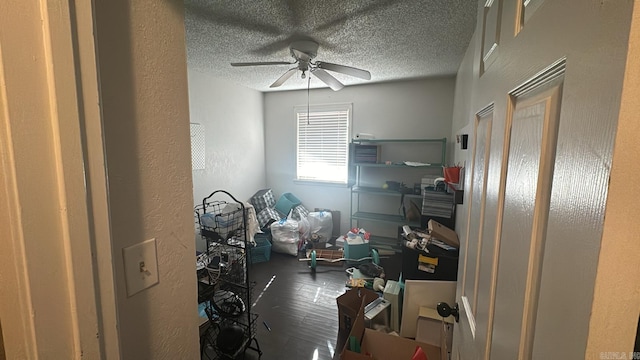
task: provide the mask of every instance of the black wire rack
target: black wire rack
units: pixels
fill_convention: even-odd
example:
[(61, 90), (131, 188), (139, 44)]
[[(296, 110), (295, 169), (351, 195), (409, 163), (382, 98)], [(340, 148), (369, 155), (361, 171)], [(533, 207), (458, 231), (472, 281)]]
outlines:
[(234, 359), (249, 348), (256, 351), (260, 358), (262, 354), (256, 335), (257, 331), (256, 326), (258, 315), (251, 311), (253, 284), (250, 280), (247, 264), (247, 218), (247, 210), (242, 202), (226, 191), (217, 189), (194, 208), (197, 227), (206, 244), (206, 251), (201, 260), (204, 266), (199, 273), (199, 301), (205, 303), (205, 310), (208, 320), (208, 325), (200, 338), (202, 358), (210, 360), (217, 359)]

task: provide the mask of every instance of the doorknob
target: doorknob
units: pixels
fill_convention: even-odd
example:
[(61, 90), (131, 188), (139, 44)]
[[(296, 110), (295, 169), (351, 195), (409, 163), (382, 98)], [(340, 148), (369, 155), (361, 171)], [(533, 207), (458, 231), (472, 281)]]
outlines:
[(438, 314), (444, 318), (445, 318), (452, 315), (457, 323), (458, 321), (459, 323), (459, 307), (457, 303), (456, 302), (453, 308), (445, 302), (440, 302), (438, 303), (437, 304), (437, 310)]

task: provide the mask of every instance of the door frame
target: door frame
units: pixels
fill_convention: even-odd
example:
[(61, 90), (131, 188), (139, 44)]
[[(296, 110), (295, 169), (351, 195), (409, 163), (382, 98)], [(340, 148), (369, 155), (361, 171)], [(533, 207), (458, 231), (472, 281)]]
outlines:
[(640, 204), (633, 192), (636, 188), (628, 186), (634, 180), (640, 178), (640, 168), (637, 164), (637, 156), (640, 152), (638, 117), (640, 110), (640, 48), (640, 4), (636, 2), (633, 9), (619, 113), (607, 197), (603, 231), (600, 247), (588, 335), (584, 358), (591, 359), (613, 358), (624, 353), (628, 359), (635, 340), (640, 312), (640, 293), (636, 284), (640, 284), (640, 267), (636, 266), (640, 252), (640, 242), (638, 238), (640, 231), (637, 215), (640, 211)]
[[(28, 5), (20, 0), (11, 0), (4, 4), (0, 24), (2, 37), (0, 53), (0, 97), (0, 148), (2, 172), (0, 176), (0, 189), (8, 199), (0, 211), (7, 214), (0, 220), (6, 251), (0, 255), (1, 287), (16, 296), (0, 301), (6, 352), (8, 356), (19, 358), (37, 358), (51, 352), (95, 359), (120, 358), (108, 203), (96, 53), (93, 3), (84, 1), (42, 0)], [(58, 214), (49, 217), (47, 239), (64, 255), (52, 257), (50, 253), (27, 251), (27, 244), (34, 241), (27, 229), (34, 224), (47, 208), (59, 208)], [(46, 284), (58, 289), (57, 293), (68, 295), (51, 297), (45, 306), (36, 295), (45, 280), (38, 271), (37, 264), (44, 261), (57, 269), (64, 269), (61, 282)], [(56, 172), (38, 171), (42, 178), (26, 179), (20, 173), (42, 161), (42, 154), (51, 154)], [(72, 336), (65, 344), (56, 343), (42, 334), (44, 327), (71, 332)], [(42, 208), (23, 206), (30, 190), (34, 186), (49, 195), (40, 199)], [(21, 145), (36, 126), (46, 141), (35, 141), (27, 148)], [(28, 119), (18, 110), (26, 104), (45, 116)], [(72, 315), (61, 322), (52, 323), (51, 318), (57, 307)], [(9, 67), (14, 76), (6, 76)], [(21, 62), (26, 66), (11, 66)]]

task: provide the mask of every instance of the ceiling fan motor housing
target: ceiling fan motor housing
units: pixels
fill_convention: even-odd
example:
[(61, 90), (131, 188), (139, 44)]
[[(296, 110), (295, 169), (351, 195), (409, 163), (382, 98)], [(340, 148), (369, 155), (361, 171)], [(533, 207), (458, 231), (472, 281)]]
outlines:
[(290, 52), (293, 57), (297, 59), (299, 55), (296, 54), (294, 50), (306, 54), (309, 58), (308, 60), (312, 59), (316, 57), (319, 45), (315, 42), (308, 40), (302, 40), (300, 41), (295, 41), (290, 44)]

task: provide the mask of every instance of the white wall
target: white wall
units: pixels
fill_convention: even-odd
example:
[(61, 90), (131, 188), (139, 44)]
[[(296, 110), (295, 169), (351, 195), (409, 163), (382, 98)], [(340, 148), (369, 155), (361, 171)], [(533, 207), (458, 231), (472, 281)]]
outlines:
[[(474, 33), (458, 71), (456, 78), (454, 103), (452, 123), (452, 131), (450, 135), (454, 140), (457, 135), (468, 134), (468, 148), (464, 150), (460, 148), (459, 144), (455, 144), (452, 154), (454, 161), (465, 165), (465, 182), (464, 189), (469, 189), (471, 177), (472, 158), (474, 135), (474, 129), (470, 114), (472, 114), (471, 106), (474, 104), (473, 99), (475, 94), (470, 85), (474, 80), (474, 74), (477, 74), (478, 68), (473, 62), (476, 49), (476, 39), (477, 33)], [(456, 231), (461, 236), (466, 233), (468, 225), (466, 219), (469, 210), (468, 191), (462, 204), (457, 205)]]
[(265, 154), (263, 108), (263, 93), (215, 78), (206, 73), (189, 68), (188, 72), (189, 76), (189, 99), (190, 121), (204, 125), (206, 150), (205, 161), (205, 170), (193, 170), (193, 194), (195, 204), (201, 203), (203, 198), (220, 189), (228, 191), (239, 200), (245, 201), (258, 190), (265, 187)]
[[(310, 104), (353, 103), (352, 129), (352, 136), (358, 133), (372, 133), (378, 138), (441, 138), (450, 136), (453, 104), (454, 77), (383, 83), (346, 87), (337, 92), (327, 89), (310, 90)], [(302, 184), (294, 182), (296, 175), (296, 125), (294, 115), (294, 106), (307, 104), (307, 91), (266, 92), (265, 97), (265, 111), (266, 161), (267, 186), (273, 188), (276, 197), (285, 192), (290, 192), (297, 196), (307, 208), (311, 209), (315, 207), (328, 208), (341, 211), (341, 234), (349, 229), (350, 193), (347, 187)]]
[[(199, 357), (197, 301), (193, 233), (193, 211), (185, 35), (182, 2), (177, 0), (163, 1), (96, 1), (96, 17), (98, 57), (104, 127), (114, 268), (117, 292), (118, 325), (122, 359), (195, 359)], [(159, 283), (130, 297), (127, 296), (121, 249), (156, 237)]]

